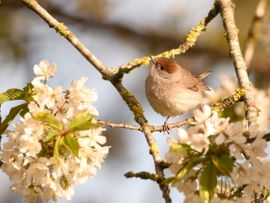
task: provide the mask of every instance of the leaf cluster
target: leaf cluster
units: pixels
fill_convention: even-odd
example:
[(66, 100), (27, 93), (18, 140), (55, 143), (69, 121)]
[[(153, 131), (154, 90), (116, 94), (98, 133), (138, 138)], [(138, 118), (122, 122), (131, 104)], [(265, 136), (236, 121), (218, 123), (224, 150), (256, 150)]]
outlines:
[[(226, 177), (230, 178), (230, 174), (233, 168), (235, 160), (228, 152), (221, 147), (216, 147), (218, 146), (212, 143), (207, 151), (204, 150), (201, 152), (194, 150), (190, 145), (181, 143), (177, 143), (170, 146), (170, 152), (183, 154), (184, 159), (181, 164), (179, 169), (175, 176), (167, 178), (163, 183), (167, 185), (171, 184), (172, 185), (179, 181), (197, 181), (199, 184), (199, 193), (201, 197), (205, 203), (210, 203), (215, 194), (215, 190), (217, 186), (218, 178), (222, 177)], [(186, 179), (189, 172), (193, 169), (195, 173), (194, 177)]]

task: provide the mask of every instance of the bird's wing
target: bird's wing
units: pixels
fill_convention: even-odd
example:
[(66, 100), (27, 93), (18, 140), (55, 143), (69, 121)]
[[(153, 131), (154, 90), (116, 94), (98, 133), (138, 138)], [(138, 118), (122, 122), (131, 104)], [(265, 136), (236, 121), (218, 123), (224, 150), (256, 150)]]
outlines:
[(193, 91), (197, 91), (196, 92), (200, 90), (204, 90), (205, 91), (210, 90), (209, 87), (201, 80), (208, 76), (211, 72), (204, 72), (200, 74), (197, 76), (193, 76), (192, 73), (187, 70), (183, 69), (184, 73), (184, 78), (186, 78), (182, 81), (187, 81), (185, 85), (187, 88)]

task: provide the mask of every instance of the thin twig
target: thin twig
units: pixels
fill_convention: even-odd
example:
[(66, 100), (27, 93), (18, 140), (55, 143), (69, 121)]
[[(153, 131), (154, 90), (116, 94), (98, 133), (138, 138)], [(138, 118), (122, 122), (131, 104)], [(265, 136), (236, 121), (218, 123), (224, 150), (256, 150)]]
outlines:
[[(114, 128), (120, 128), (132, 130), (143, 131), (142, 127), (140, 126), (136, 126), (123, 123), (115, 123), (108, 121), (107, 121), (98, 120), (93, 122), (102, 126), (108, 126)], [(189, 118), (182, 121), (172, 123), (168, 124), (169, 129), (178, 128), (189, 123), (193, 121), (193, 118)], [(149, 128), (151, 132), (163, 132), (164, 130), (164, 126), (162, 125), (163, 126), (148, 125)]]
[[(199, 22), (199, 24), (192, 28), (192, 30), (187, 34), (185, 38), (185, 42), (182, 44), (177, 48), (166, 51), (157, 55), (154, 56), (157, 57), (163, 57), (170, 58), (180, 54), (184, 53), (189, 49), (194, 46), (196, 41), (198, 37), (202, 32), (206, 30), (206, 27), (209, 23), (212, 20), (217, 16), (219, 12), (219, 8), (215, 3), (213, 7), (210, 11), (207, 16)], [(113, 72), (117, 74), (118, 77), (122, 77), (124, 73), (128, 73), (133, 70), (133, 69), (142, 65), (148, 65), (151, 60), (150, 56), (143, 56), (145, 57), (138, 58), (133, 60), (128, 63), (116, 68), (112, 68), (115, 70)]]
[(255, 105), (255, 100), (253, 96), (253, 88), (248, 76), (246, 65), (244, 60), (242, 54), (239, 43), (238, 36), (238, 30), (235, 23), (233, 7), (231, 0), (218, 0), (215, 2), (217, 2), (220, 8), (221, 15), (223, 23), (225, 29), (230, 52), (234, 65), (239, 85), (245, 91), (244, 100), (247, 111), (247, 120), (251, 123), (256, 120), (258, 113), (258, 111)]
[(92, 123), (95, 123), (101, 126), (108, 126), (112, 128), (122, 128), (131, 130), (135, 130), (142, 131), (141, 127), (140, 126), (136, 126), (123, 123), (114, 123), (110, 121), (97, 120)]
[(224, 99), (220, 102), (216, 103), (211, 106), (213, 112), (214, 111), (223, 111), (227, 108), (231, 106), (237, 102), (242, 100), (245, 94), (245, 91), (242, 89), (240, 88), (236, 90), (235, 93)]
[(158, 176), (157, 174), (153, 174), (145, 171), (135, 173), (135, 172), (130, 171), (126, 173), (125, 172), (125, 177), (128, 178), (134, 178), (134, 177), (146, 180), (151, 180), (155, 182), (161, 182), (165, 180), (165, 178), (163, 177)]
[(264, 135), (263, 138), (264, 139), (268, 142), (270, 141), (270, 133), (268, 133)]
[(101, 73), (103, 77), (107, 78), (111, 76), (112, 75), (111, 70), (104, 66), (100, 60), (77, 38), (75, 34), (70, 31), (69, 28), (62, 23), (58, 21), (54, 18), (35, 0), (22, 0), (22, 2), (41, 17), (51, 28), (55, 29), (55, 31), (61, 35), (66, 39), (83, 55), (85, 59), (89, 62)]
[(255, 12), (255, 14), (253, 18), (252, 23), (249, 30), (247, 39), (246, 44), (245, 52), (244, 53), (244, 57), (246, 64), (246, 65), (249, 70), (254, 53), (256, 45), (256, 43), (260, 36), (262, 22), (266, 12), (267, 4), (268, 0), (258, 0), (257, 6)]
[[(265, 134), (262, 138), (267, 142), (269, 142), (270, 140), (270, 133), (266, 133), (268, 134)], [(256, 137), (251, 137), (253, 138), (248, 138), (247, 141), (247, 143), (253, 143), (256, 139)]]
[[(212, 111), (223, 111), (227, 108), (240, 101), (242, 101), (245, 94), (246, 93), (242, 90), (244, 89), (237, 89), (234, 94), (231, 95), (224, 99), (220, 102), (216, 103), (211, 106)], [(110, 121), (107, 121), (97, 120), (93, 122), (102, 126), (108, 126), (114, 128), (122, 128), (131, 130), (135, 130), (142, 131), (142, 127), (140, 126), (136, 126), (128, 124), (122, 123), (114, 123)], [(191, 117), (184, 120), (172, 123), (167, 124), (169, 128), (169, 129), (178, 128), (184, 125), (190, 124), (190, 123), (194, 122), (194, 119), (195, 118)], [(163, 125), (159, 126), (152, 125), (148, 125), (149, 129), (150, 127), (151, 132), (165, 132), (164, 127)]]
[[(191, 117), (189, 118), (188, 118), (182, 121), (172, 123), (168, 124), (167, 125), (169, 129), (178, 128), (182, 126), (186, 125), (193, 122), (195, 120)], [(151, 125), (150, 127), (152, 132), (164, 132), (167, 130), (164, 130), (164, 126), (163, 125), (161, 126), (157, 126)]]

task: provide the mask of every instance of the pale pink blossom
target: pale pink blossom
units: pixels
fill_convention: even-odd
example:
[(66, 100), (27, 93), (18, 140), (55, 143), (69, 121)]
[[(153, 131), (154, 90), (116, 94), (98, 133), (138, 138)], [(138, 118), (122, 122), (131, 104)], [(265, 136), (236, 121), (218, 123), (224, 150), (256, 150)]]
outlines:
[[(263, 137), (265, 133), (262, 129), (260, 124), (256, 123), (249, 126), (246, 120), (231, 123), (229, 118), (218, 117), (216, 113), (209, 113), (209, 107), (205, 106), (193, 111), (196, 121), (186, 128), (180, 128), (176, 137), (168, 139), (170, 149), (166, 156), (166, 160), (172, 163), (170, 167), (172, 173), (177, 174), (183, 165), (188, 164), (193, 157), (192, 153), (187, 153), (188, 147), (185, 145), (185, 149), (173, 151), (173, 149), (177, 149), (177, 145), (181, 146), (183, 144), (187, 145), (192, 149), (196, 150), (195, 156), (198, 156), (198, 152), (204, 152), (200, 156), (205, 159), (212, 159), (207, 155), (210, 149), (210, 154), (214, 154), (213, 148), (219, 153), (226, 153), (233, 157), (233, 169), (229, 176), (227, 174), (223, 174), (227, 179), (232, 181), (228, 187), (230, 189), (236, 187), (246, 185), (243, 196), (239, 199), (238, 196), (228, 200), (221, 199), (215, 194), (213, 198), (213, 202), (246, 202), (254, 199), (254, 195), (253, 191), (258, 193), (262, 192), (264, 188), (270, 188), (270, 184), (269, 182), (270, 176), (268, 172), (270, 166), (270, 162), (266, 158), (266, 150), (267, 144)], [(173, 186), (177, 187), (179, 191), (184, 192), (185, 196), (185, 202), (201, 202), (198, 195), (199, 186), (198, 184), (200, 171), (203, 167), (203, 163), (199, 163), (192, 167), (193, 174), (192, 183), (193, 190), (189, 189), (191, 185), (190, 179), (187, 179), (188, 173), (183, 177), (176, 181)], [(219, 184), (216, 189), (218, 193)], [(222, 151), (218, 152), (218, 149), (222, 149)], [(222, 184), (227, 184), (226, 182)]]
[(32, 83), (34, 86), (39, 86), (42, 82), (46, 82), (49, 78), (53, 76), (56, 70), (56, 64), (51, 64), (46, 60), (42, 60), (38, 65), (36, 64), (33, 69), (36, 76), (33, 80)]
[[(34, 71), (37, 76), (33, 81), (33, 99), (28, 106), (29, 112), (25, 114), (15, 126), (13, 131), (8, 131), (7, 135), (8, 141), (4, 144), (0, 154), (0, 158), (3, 163), (1, 167), (4, 172), (9, 175), (12, 182), (12, 190), (17, 194), (21, 195), (27, 200), (33, 202), (40, 200), (48, 201), (52, 200), (56, 201), (60, 198), (70, 199), (74, 193), (73, 188), (75, 184), (84, 182), (90, 177), (94, 177), (109, 151), (109, 147), (102, 145), (106, 144), (106, 138), (100, 134), (105, 130), (101, 128), (78, 130), (71, 133), (69, 138), (75, 147), (71, 150), (65, 145), (63, 140), (66, 132), (68, 132), (72, 121), (78, 114), (83, 112), (92, 115), (98, 115), (97, 109), (93, 106), (93, 102), (97, 100), (97, 96), (94, 91), (83, 87), (87, 78), (82, 78), (78, 81), (72, 81), (71, 87), (64, 91), (61, 87), (52, 88), (45, 83), (55, 72), (55, 64), (50, 65), (47, 61), (43, 61), (34, 67)], [(49, 114), (45, 121), (38, 119), (38, 115), (45, 114)], [(60, 127), (51, 127), (56, 125), (60, 125)], [(61, 142), (57, 142), (57, 140), (62, 140)]]

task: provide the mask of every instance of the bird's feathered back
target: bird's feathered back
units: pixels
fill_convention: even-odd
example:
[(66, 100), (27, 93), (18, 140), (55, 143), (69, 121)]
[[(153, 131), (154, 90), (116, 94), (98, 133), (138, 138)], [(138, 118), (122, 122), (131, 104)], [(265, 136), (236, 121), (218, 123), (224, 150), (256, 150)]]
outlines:
[(194, 91), (200, 91), (198, 90), (207, 91), (211, 90), (209, 88), (202, 80), (206, 77), (211, 73), (211, 71), (207, 72), (204, 72), (196, 76), (192, 76), (194, 75), (189, 71), (185, 69), (182, 69), (183, 73), (183, 75), (184, 79), (182, 79), (183, 81), (187, 81), (185, 85), (190, 89)]

